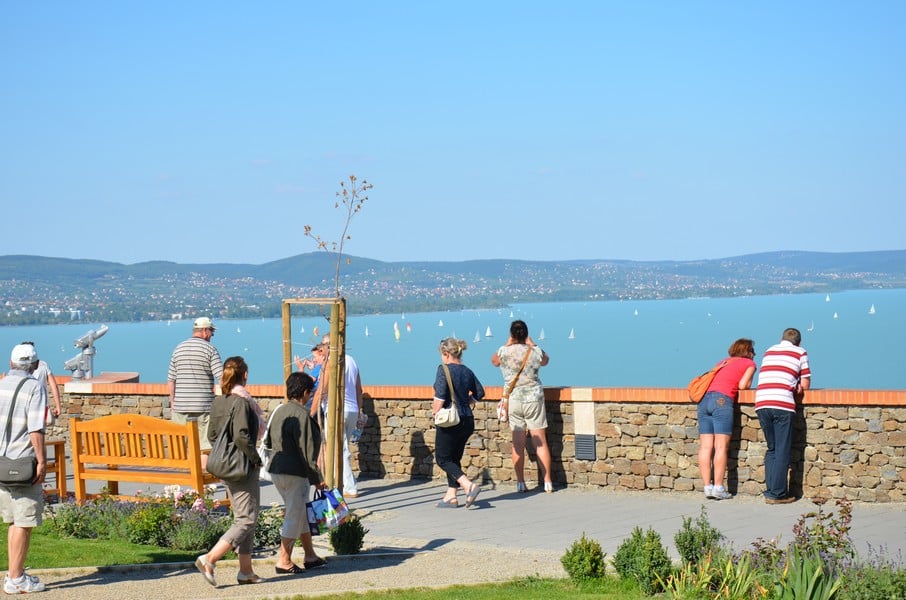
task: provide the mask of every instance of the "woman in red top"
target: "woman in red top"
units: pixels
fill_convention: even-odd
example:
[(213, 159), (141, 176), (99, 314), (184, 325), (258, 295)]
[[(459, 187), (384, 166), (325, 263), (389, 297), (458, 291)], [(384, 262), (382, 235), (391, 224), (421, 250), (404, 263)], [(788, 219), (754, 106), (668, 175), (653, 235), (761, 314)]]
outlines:
[(751, 385), (756, 366), (753, 360), (755, 355), (753, 340), (742, 338), (735, 341), (728, 350), (730, 358), (725, 360), (725, 364), (715, 375), (706, 393), (698, 405), (699, 432), (700, 436), (699, 465), (701, 475), (704, 482), (704, 491), (706, 498), (722, 500), (731, 498), (723, 484), (727, 463), (728, 449), (733, 427), (733, 405), (738, 399), (739, 390), (748, 389)]

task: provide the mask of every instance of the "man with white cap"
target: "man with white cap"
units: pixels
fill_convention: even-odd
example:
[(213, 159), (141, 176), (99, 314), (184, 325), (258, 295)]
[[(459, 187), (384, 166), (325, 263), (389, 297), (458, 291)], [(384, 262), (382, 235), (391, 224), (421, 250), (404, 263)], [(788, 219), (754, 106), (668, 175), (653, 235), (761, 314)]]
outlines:
[[(197, 421), (201, 451), (209, 451), (211, 447), (208, 437), (208, 423), (211, 406), (215, 395), (218, 391), (223, 372), (222, 361), (218, 351), (210, 341), (216, 329), (209, 317), (201, 317), (194, 320), (192, 337), (180, 343), (175, 349), (171, 357), (168, 372), (168, 386), (172, 421), (183, 424), (191, 420)], [(206, 467), (208, 452), (202, 454), (202, 466)]]
[(39, 362), (34, 345), (20, 344), (13, 348), (10, 360), (10, 371), (0, 382), (0, 454), (9, 459), (33, 457), (37, 460), (34, 479), (29, 486), (8, 486), (0, 483), (0, 509), (4, 522), (9, 523), (8, 537), (8, 570), (4, 582), (4, 592), (8, 594), (39, 592), (46, 588), (36, 577), (25, 573), (24, 567), (29, 547), (32, 528), (42, 525), (42, 515), (44, 506), (42, 485), (46, 474), (46, 461), (44, 441), (44, 425), (47, 397), (45, 389), (32, 375)]

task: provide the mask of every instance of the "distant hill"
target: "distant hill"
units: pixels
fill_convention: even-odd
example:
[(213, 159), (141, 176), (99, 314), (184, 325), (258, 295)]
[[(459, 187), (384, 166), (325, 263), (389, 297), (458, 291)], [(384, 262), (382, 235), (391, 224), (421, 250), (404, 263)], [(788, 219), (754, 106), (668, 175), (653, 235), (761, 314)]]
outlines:
[[(849, 289), (906, 287), (906, 250), (847, 253), (784, 251), (696, 261), (645, 261), (611, 260), (532, 261), (497, 259), (450, 262), (424, 261), (386, 262), (354, 256), (341, 264), (341, 294), (347, 298), (351, 313), (434, 310), (503, 306), (513, 302), (680, 298), (698, 296), (729, 296), (836, 291)], [(134, 321), (207, 314), (220, 318), (278, 317), (281, 298), (334, 296), (336, 256), (325, 252), (312, 252), (262, 264), (184, 264), (162, 261), (143, 262), (130, 265), (105, 261), (17, 255), (0, 256), (0, 325), (61, 322), (75, 319), (93, 321)]]

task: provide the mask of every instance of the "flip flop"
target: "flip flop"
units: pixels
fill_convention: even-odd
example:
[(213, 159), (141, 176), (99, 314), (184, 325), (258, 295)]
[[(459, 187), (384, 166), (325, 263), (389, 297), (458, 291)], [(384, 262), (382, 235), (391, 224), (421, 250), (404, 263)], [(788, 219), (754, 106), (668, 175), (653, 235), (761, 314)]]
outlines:
[(436, 502), (435, 507), (438, 508), (458, 508), (459, 505), (457, 500), (452, 501), (444, 500)]
[(480, 486), (476, 484), (472, 484), (466, 496), (466, 508), (471, 508), (474, 504), (475, 501), (481, 490)]

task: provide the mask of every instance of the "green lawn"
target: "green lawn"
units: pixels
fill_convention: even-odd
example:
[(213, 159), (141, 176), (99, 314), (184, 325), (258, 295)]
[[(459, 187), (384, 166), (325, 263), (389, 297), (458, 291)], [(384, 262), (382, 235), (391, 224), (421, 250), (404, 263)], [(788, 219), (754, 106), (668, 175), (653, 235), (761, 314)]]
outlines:
[[(197, 553), (174, 551), (160, 547), (133, 544), (119, 540), (102, 540), (67, 538), (59, 538), (46, 523), (33, 530), (26, 566), (33, 569), (115, 565), (122, 564), (143, 564), (190, 561), (195, 559)], [(5, 543), (0, 546), (0, 564), (4, 569), (8, 562), (7, 547)], [(2, 524), (1, 534), (6, 540), (8, 525)]]

